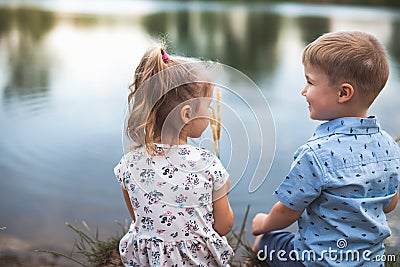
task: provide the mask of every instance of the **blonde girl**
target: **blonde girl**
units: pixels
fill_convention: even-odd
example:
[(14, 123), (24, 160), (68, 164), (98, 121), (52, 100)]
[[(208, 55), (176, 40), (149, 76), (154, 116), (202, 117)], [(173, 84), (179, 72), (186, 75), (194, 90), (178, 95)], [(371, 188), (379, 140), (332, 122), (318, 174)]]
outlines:
[(216, 156), (204, 149), (187, 144), (187, 139), (200, 137), (209, 124), (209, 110), (213, 92), (204, 63), (193, 59), (168, 55), (162, 45), (147, 50), (134, 73), (134, 79), (128, 99), (130, 110), (126, 130), (127, 135), (135, 144), (114, 169), (115, 174), (120, 184), (127, 207), (133, 220), (127, 233), (120, 241), (119, 250), (122, 261), (125, 266), (226, 266), (233, 255), (232, 249), (224, 236), (232, 229), (234, 216), (227, 197), (230, 185), (229, 175)]

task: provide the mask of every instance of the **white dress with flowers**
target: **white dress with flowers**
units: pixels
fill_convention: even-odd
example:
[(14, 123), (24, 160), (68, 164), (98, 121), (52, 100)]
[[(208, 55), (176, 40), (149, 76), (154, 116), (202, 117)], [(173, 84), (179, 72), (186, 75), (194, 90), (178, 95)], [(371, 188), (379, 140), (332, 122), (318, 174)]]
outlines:
[(234, 254), (225, 237), (221, 237), (213, 228), (214, 220), (213, 216), (212, 197), (214, 191), (218, 191), (227, 181), (229, 175), (217, 157), (206, 150), (189, 145), (183, 145), (175, 146), (155, 145), (157, 155), (150, 158), (143, 146), (124, 155), (114, 170), (116, 176), (123, 188), (127, 190), (137, 220), (131, 223), (129, 230), (121, 240), (119, 246), (120, 256), (125, 266), (226, 266)]

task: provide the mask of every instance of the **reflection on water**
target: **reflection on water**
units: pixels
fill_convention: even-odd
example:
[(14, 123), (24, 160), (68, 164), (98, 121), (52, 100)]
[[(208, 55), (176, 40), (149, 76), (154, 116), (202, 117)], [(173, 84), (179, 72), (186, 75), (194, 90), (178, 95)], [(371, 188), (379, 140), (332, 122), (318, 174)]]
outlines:
[(329, 19), (325, 17), (300, 17), (296, 19), (298, 23), (301, 34), (302, 39), (304, 42), (304, 46), (313, 41), (323, 33), (329, 32)]
[[(374, 9), (351, 9), (352, 16), (338, 16), (346, 8), (330, 6), (328, 12), (321, 6), (259, 4), (255, 5), (203, 4), (194, 7), (190, 4), (178, 2), (155, 10), (129, 15), (123, 9), (120, 16), (115, 4), (109, 14), (105, 11), (98, 14), (83, 3), (82, 11), (61, 12), (59, 6), (54, 12), (46, 5), (46, 11), (36, 8), (18, 8), (0, 7), (0, 119), (1, 123), (0, 142), (0, 226), (7, 225), (7, 234), (40, 247), (70, 249), (71, 234), (64, 226), (64, 222), (84, 219), (93, 225), (98, 225), (105, 235), (115, 233), (114, 220), (128, 218), (112, 169), (122, 152), (121, 134), (122, 120), (125, 109), (125, 99), (132, 72), (141, 55), (154, 39), (166, 36), (170, 49), (179, 54), (215, 60), (239, 69), (254, 80), (264, 93), (271, 107), (275, 120), (277, 135), (275, 160), (267, 180), (257, 192), (249, 194), (247, 190), (249, 181), (244, 176), (230, 196), (237, 223), (241, 222), (247, 202), (252, 204), (252, 213), (268, 210), (273, 204), (272, 192), (285, 175), (296, 147), (309, 137), (316, 123), (309, 120), (304, 99), (299, 94), (304, 82), (300, 56), (304, 45), (327, 31), (351, 29), (367, 30), (377, 35), (388, 49), (392, 71), (387, 87), (371, 110), (380, 118), (382, 126), (395, 135), (400, 135), (400, 115), (398, 111), (400, 62), (400, 50), (397, 43), (400, 38), (400, 12)], [(139, 2), (133, 1), (129, 9), (124, 1), (123, 7), (132, 11)]]
[(48, 84), (50, 64), (51, 60), (49, 59), (48, 50), (44, 47), (42, 42), (43, 38), (51, 29), (55, 25), (55, 20), (52, 13), (38, 10), (28, 10), (24, 9), (18, 10), (0, 9), (0, 15), (1, 19), (0, 28), (0, 37), (3, 42), (2, 45), (8, 61), (7, 71), (8, 73), (3, 92), (5, 100), (12, 97), (21, 97), (38, 94), (42, 97), (45, 96), (48, 89)]
[(394, 75), (400, 76), (400, 48), (398, 40), (399, 40), (400, 34), (400, 20), (397, 20), (393, 22), (392, 31), (392, 37), (389, 42), (387, 46), (387, 48), (396, 65), (394, 69), (394, 70), (398, 72), (391, 73)]
[(205, 57), (205, 58), (221, 62), (241, 70), (249, 74), (251, 78), (256, 79), (266, 75), (270, 75), (276, 65), (276, 48), (278, 36), (280, 29), (280, 22), (281, 16), (273, 13), (249, 13), (245, 8), (237, 8), (227, 12), (204, 12), (198, 11), (189, 13), (187, 12), (174, 12), (155, 14), (144, 17), (142, 21), (145, 28), (154, 38), (158, 38), (161, 33), (168, 33), (173, 48), (177, 51), (183, 51), (189, 56)]

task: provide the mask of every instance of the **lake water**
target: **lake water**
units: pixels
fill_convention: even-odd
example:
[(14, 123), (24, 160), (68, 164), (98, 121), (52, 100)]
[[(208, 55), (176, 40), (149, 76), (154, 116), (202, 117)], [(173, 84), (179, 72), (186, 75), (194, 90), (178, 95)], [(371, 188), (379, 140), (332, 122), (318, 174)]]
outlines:
[[(386, 87), (372, 107), (370, 113), (378, 116), (382, 127), (394, 136), (400, 136), (400, 45), (400, 10), (328, 5), (284, 4), (231, 4), (215, 2), (144, 2), (118, 1), (0, 1), (0, 227), (7, 226), (6, 230), (0, 232), (0, 250), (30, 250), (38, 247), (68, 252), (72, 247), (73, 234), (65, 225), (66, 221), (79, 224), (82, 219), (94, 227), (99, 227), (101, 236), (107, 237), (119, 229), (114, 220), (123, 221), (129, 216), (118, 185), (113, 175), (113, 168), (122, 155), (122, 131), (128, 86), (137, 63), (145, 50), (155, 41), (165, 37), (170, 50), (178, 54), (214, 60), (235, 68), (251, 78), (260, 89), (271, 109), (275, 129), (267, 139), (267, 147), (275, 154), (270, 171), (264, 182), (255, 192), (249, 193), (249, 171), (242, 176), (234, 168), (241, 163), (222, 148), (221, 159), (227, 166), (236, 184), (230, 195), (231, 204), (236, 216), (236, 225), (240, 227), (247, 204), (251, 204), (250, 218), (256, 213), (268, 211), (275, 201), (271, 195), (287, 172), (296, 148), (307, 140), (318, 123), (309, 119), (307, 105), (300, 92), (305, 82), (301, 61), (302, 50), (306, 44), (325, 32), (341, 30), (362, 30), (375, 34), (388, 50), (391, 74)], [(394, 231), (389, 244), (399, 247), (400, 231), (393, 225), (399, 214), (398, 210), (388, 217)], [(250, 97), (257, 94), (254, 88), (240, 88), (241, 94)], [(253, 143), (252, 129), (244, 127), (247, 132), (246, 140)], [(222, 117), (223, 122), (234, 129), (228, 117)], [(260, 164), (268, 169), (269, 163), (261, 160)], [(259, 106), (254, 102), (252, 109), (263, 108)], [(239, 151), (242, 144), (231, 143), (240, 148), (232, 151)], [(226, 144), (222, 135), (221, 145)], [(247, 228), (250, 232), (251, 219)]]

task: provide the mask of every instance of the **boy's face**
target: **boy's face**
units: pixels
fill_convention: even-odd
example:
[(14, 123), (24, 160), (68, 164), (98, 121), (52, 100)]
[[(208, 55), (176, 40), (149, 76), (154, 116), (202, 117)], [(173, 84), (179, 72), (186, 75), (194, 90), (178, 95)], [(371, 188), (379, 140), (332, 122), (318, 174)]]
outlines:
[(337, 118), (339, 113), (338, 97), (340, 92), (338, 87), (330, 84), (329, 78), (320, 68), (314, 67), (310, 64), (306, 64), (304, 68), (305, 75), (307, 82), (304, 88), (301, 92), (302, 95), (306, 97), (306, 101), (309, 103), (310, 118), (316, 120), (331, 120)]

